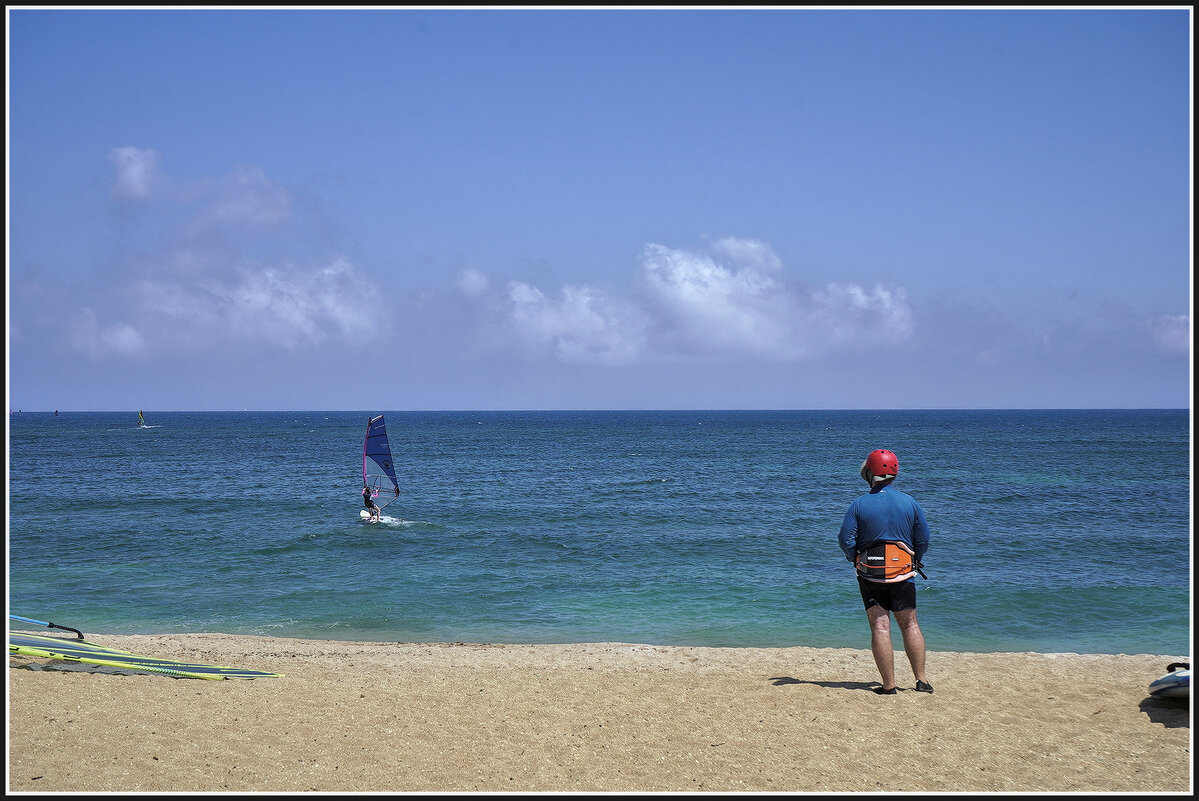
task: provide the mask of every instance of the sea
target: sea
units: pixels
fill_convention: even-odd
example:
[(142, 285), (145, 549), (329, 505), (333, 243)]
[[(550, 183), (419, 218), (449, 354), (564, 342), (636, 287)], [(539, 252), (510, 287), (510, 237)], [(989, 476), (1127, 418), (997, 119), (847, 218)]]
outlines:
[[(917, 587), (919, 619), (930, 651), (1190, 655), (1192, 586), (1191, 410), (1161, 410), (639, 411), (297, 411), (195, 412), (145, 410), (146, 428), (137, 427), (137, 412), (10, 412), (7, 475), (9, 612), (98, 634), (208, 633), (378, 642), (555, 643), (600, 642), (727, 647), (869, 647), (869, 633), (851, 565), (838, 549), (837, 534), (848, 503), (867, 489), (858, 468), (871, 449), (888, 448), (900, 456), (899, 488), (917, 499), (928, 517), (932, 540)], [(363, 438), (369, 416), (383, 413), (402, 492), (375, 524), (360, 518)]]

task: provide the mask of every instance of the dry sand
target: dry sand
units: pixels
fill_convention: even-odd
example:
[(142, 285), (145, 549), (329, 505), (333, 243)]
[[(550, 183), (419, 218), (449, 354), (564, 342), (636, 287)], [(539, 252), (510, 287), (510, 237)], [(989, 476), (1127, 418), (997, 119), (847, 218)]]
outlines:
[(1038, 791), (1183, 793), (1192, 790), (1190, 705), (1149, 700), (1146, 686), (1182, 657), (1127, 655), (929, 653), (928, 667), (935, 694), (917, 693), (902, 654), (897, 652), (898, 696), (875, 695), (878, 677), (869, 651), (848, 649), (664, 647), (628, 644), (512, 645), (356, 643), (206, 634), (126, 636), (88, 635), (92, 641), (150, 656), (279, 672), (284, 678), (216, 681), (29, 669), (52, 661), (9, 656), (9, 792), (201, 791), (614, 792), (999, 792)]

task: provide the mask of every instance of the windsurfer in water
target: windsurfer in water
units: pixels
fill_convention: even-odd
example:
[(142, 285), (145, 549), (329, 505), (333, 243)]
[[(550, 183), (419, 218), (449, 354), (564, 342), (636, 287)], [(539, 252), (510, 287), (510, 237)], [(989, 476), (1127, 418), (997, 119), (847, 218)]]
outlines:
[(378, 522), (380, 518), (380, 508), (372, 501), (372, 492), (369, 486), (364, 485), (362, 492), (363, 501), (366, 509), (370, 516), (370, 522)]

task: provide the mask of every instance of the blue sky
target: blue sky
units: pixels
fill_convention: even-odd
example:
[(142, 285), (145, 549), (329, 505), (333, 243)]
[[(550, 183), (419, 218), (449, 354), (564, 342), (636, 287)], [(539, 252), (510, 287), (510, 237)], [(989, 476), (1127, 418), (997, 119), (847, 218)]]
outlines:
[(631, 10), (52, 10), (8, 9), (8, 391), (10, 408), (26, 410), (1189, 407), (1191, 392), (1191, 17), (1189, 9), (961, 10), (653, 9)]

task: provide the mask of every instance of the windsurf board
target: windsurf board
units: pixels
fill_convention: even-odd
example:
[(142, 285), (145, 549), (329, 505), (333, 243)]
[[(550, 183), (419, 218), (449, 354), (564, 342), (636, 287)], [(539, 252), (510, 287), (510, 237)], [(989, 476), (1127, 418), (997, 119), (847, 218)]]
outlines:
[(21, 655), (64, 660), (172, 675), (171, 676), (219, 680), (239, 678), (244, 679), (279, 677), (283, 674), (196, 663), (185, 663), (174, 660), (143, 656), (78, 639), (69, 640), (41, 635), (9, 632), (10, 655)]

